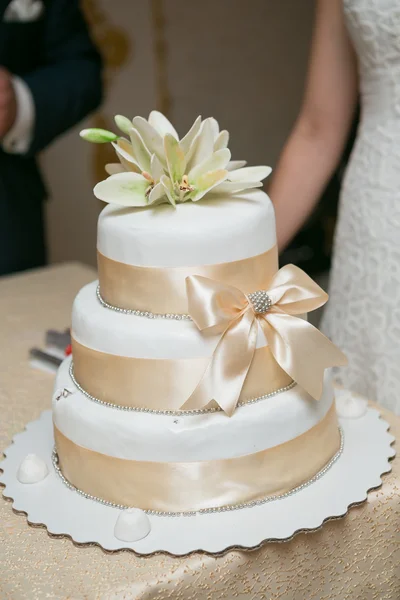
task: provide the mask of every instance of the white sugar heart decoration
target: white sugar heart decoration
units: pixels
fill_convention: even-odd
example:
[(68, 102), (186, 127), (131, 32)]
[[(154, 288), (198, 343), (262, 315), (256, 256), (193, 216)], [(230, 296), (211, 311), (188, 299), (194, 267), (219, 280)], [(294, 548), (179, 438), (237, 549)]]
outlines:
[(364, 398), (354, 395), (351, 391), (342, 389), (335, 389), (336, 408), (338, 416), (344, 418), (354, 419), (362, 417), (367, 411), (368, 401)]
[(137, 541), (144, 538), (150, 533), (151, 527), (149, 518), (143, 510), (136, 508), (128, 508), (120, 513), (117, 519), (114, 530), (114, 534), (116, 538), (122, 541), (131, 542)]
[(28, 454), (25, 458), (21, 463), (18, 470), (17, 474), (17, 478), (20, 483), (27, 484), (32, 484), (37, 483), (45, 479), (48, 474), (48, 468), (45, 462), (41, 458), (34, 454)]

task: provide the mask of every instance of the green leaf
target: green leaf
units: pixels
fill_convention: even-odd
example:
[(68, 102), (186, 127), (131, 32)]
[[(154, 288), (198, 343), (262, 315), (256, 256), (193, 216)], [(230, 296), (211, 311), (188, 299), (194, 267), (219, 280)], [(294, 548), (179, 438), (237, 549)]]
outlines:
[(94, 143), (105, 143), (112, 142), (118, 140), (120, 136), (117, 135), (110, 131), (98, 128), (88, 128), (90, 129), (85, 129), (80, 132), (80, 137), (85, 140)]

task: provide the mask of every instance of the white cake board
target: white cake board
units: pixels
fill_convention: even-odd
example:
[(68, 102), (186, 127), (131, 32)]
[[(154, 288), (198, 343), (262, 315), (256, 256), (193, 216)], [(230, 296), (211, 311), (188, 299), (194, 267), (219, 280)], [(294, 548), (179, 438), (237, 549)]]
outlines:
[[(337, 462), (318, 480), (294, 495), (255, 507), (233, 511), (178, 517), (150, 516), (151, 530), (147, 537), (134, 543), (120, 542), (114, 535), (114, 527), (120, 510), (87, 499), (67, 488), (55, 471), (52, 464), (53, 437), (51, 411), (44, 411), (39, 419), (28, 424), (25, 430), (14, 437), (13, 444), (5, 451), (6, 457), (1, 464), (0, 483), (5, 484), (4, 497), (12, 499), (14, 509), (26, 513), (29, 524), (43, 524), (51, 534), (68, 535), (77, 543), (96, 543), (109, 552), (128, 548), (143, 556), (161, 551), (180, 556), (196, 551), (218, 554), (233, 548), (252, 549), (267, 541), (290, 539), (297, 531), (317, 529), (328, 519), (345, 515), (351, 505), (364, 501), (369, 490), (381, 485), (381, 475), (392, 470), (388, 459), (396, 454), (390, 444), (395, 440), (387, 431), (389, 426), (374, 409), (369, 409), (365, 415), (357, 419), (339, 419), (344, 433), (344, 450)], [(46, 461), (50, 473), (43, 481), (33, 484), (21, 484), (16, 476), (19, 465), (28, 453), (34, 453)]]

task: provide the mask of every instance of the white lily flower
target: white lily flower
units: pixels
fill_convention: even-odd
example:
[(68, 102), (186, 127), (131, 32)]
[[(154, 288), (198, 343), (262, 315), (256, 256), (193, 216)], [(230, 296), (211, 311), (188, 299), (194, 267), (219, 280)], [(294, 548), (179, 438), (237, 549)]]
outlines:
[(112, 175), (105, 180), (98, 183), (94, 189), (94, 194), (97, 198), (106, 202), (110, 202), (110, 198), (113, 198), (112, 203), (124, 206), (146, 206), (148, 202), (149, 189), (151, 192), (151, 183), (142, 175), (138, 173), (128, 172), (125, 172)]
[(262, 186), (262, 181), (271, 171), (270, 167), (259, 166), (246, 168), (246, 161), (231, 161), (231, 153), (227, 147), (229, 142), (229, 133), (225, 130), (220, 131), (218, 122), (212, 117), (203, 120), (199, 116), (186, 135), (181, 140), (173, 126), (166, 117), (157, 111), (151, 111), (148, 120), (136, 116), (132, 121), (121, 115), (116, 116), (115, 121), (119, 129), (130, 137), (130, 140), (103, 130), (88, 129), (81, 133), (84, 139), (98, 143), (111, 141), (120, 162), (106, 165), (106, 172), (111, 176), (94, 187), (95, 196), (104, 201), (124, 206), (145, 206), (167, 202), (173, 204), (189, 201), (195, 202), (202, 199), (210, 192), (227, 196)]

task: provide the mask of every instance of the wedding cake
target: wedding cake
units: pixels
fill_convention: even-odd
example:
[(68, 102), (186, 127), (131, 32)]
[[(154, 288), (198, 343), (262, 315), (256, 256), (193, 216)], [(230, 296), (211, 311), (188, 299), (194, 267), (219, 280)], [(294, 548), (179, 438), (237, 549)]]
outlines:
[(307, 313), (325, 303), (328, 296), (303, 272), (292, 264), (279, 269), (273, 205), (261, 188), (269, 167), (247, 167), (243, 161), (231, 161), (227, 131), (220, 131), (215, 119), (198, 119), (182, 139), (164, 116), (154, 110), (148, 119), (115, 117), (122, 136), (102, 130), (85, 130), (81, 136), (92, 142), (112, 142), (120, 162), (106, 166), (109, 177), (94, 187), (95, 196), (107, 203), (98, 220), (98, 280), (82, 288), (74, 301), (72, 317), (72, 353), (59, 368), (52, 407), (55, 443), (54, 464), (63, 482), (80, 494), (105, 504), (162, 516), (232, 510), (290, 495), (321, 476), (337, 458), (342, 447), (328, 367), (345, 363), (344, 355), (307, 320)]

